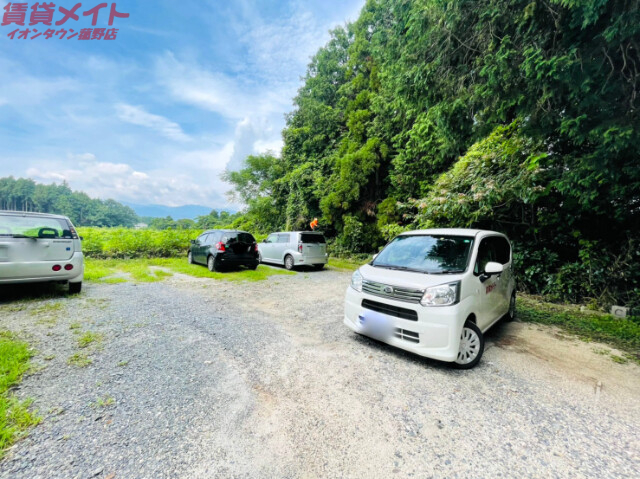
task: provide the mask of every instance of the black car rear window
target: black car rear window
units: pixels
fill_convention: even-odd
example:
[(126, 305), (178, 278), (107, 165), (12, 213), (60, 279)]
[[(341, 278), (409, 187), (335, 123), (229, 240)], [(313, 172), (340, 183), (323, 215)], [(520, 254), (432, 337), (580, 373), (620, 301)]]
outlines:
[(238, 242), (247, 244), (251, 244), (255, 242), (254, 238), (251, 234), (247, 233), (226, 233), (223, 242), (226, 238), (226, 243), (231, 243)]
[(322, 244), (326, 243), (324, 236), (322, 234), (308, 233), (301, 233), (300, 238), (301, 236), (301, 242), (304, 243)]

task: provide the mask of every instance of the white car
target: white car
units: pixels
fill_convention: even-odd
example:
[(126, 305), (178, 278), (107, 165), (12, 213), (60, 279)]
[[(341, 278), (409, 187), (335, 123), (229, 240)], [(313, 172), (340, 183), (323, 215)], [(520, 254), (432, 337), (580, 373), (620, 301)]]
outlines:
[(270, 263), (284, 265), (286, 269), (290, 270), (297, 266), (310, 266), (318, 270), (323, 269), (328, 260), (328, 256), (326, 248), (326, 241), (322, 233), (318, 232), (302, 231), (296, 231), (292, 232), (278, 232), (272, 233), (262, 242), (258, 244), (259, 260), (262, 263)]
[(346, 293), (344, 323), (355, 332), (366, 335), (419, 355), (451, 363), (462, 369), (472, 368), (479, 362), (484, 350), (484, 333), (503, 317), (513, 320), (515, 313), (515, 280), (512, 270), (512, 254), (510, 242), (505, 235), (493, 231), (462, 229), (431, 229), (408, 232), (397, 236), (369, 263), (358, 269), (353, 275)]
[(66, 217), (57, 215), (23, 212), (0, 211), (0, 284), (47, 282), (69, 283), (69, 293), (75, 294), (81, 291), (84, 272), (84, 263), (80, 239), (70, 220)]

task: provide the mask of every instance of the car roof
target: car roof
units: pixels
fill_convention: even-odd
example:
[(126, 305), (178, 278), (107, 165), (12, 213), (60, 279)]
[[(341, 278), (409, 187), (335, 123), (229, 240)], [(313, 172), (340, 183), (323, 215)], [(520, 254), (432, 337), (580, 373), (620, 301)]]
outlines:
[(0, 210), (0, 214), (6, 215), (17, 216), (27, 217), (28, 216), (42, 217), (60, 219), (69, 219), (66, 216), (47, 213), (31, 212), (16, 211), (6, 210)]
[(413, 235), (441, 235), (464, 236), (477, 236), (496, 235), (505, 236), (504, 234), (489, 230), (459, 228), (458, 228), (435, 228), (431, 229), (427, 229), (410, 231), (400, 234), (404, 236)]
[(202, 234), (217, 232), (230, 233), (243, 233), (252, 234), (242, 230), (222, 229), (211, 229), (203, 232)]
[(298, 233), (313, 234), (317, 234), (322, 235), (323, 233), (319, 231), (281, 231), (277, 232), (273, 232), (269, 234), (281, 234)]

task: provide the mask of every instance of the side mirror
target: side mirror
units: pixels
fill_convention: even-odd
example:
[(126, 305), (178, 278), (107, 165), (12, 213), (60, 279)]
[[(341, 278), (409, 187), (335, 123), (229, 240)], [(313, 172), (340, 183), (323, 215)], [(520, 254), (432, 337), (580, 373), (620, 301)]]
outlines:
[(504, 268), (502, 264), (495, 262), (488, 262), (485, 267), (485, 274), (489, 275), (493, 275), (500, 274), (503, 272)]
[(504, 268), (502, 264), (494, 262), (488, 262), (485, 267), (485, 271), (478, 277), (483, 284), (487, 280), (492, 276), (497, 274), (501, 274), (503, 272)]
[(190, 243), (192, 244), (196, 244), (196, 241), (192, 239), (191, 241), (190, 239)]
[(79, 240), (82, 241), (84, 240), (83, 236), (79, 236)]
[(266, 238), (262, 240), (262, 243), (267, 243), (267, 239)]

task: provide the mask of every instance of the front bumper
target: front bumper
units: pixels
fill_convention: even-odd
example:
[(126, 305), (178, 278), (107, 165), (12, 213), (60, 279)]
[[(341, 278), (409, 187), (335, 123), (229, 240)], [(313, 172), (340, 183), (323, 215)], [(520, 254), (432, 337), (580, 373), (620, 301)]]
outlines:
[(450, 362), (457, 358), (462, 328), (468, 315), (465, 304), (461, 303), (452, 306), (442, 307), (427, 307), (417, 304), (393, 300), (355, 291), (352, 287), (347, 287), (345, 305), (344, 324), (357, 333), (365, 335), (369, 335), (360, 320), (360, 315), (369, 310), (362, 306), (362, 301), (366, 299), (387, 305), (417, 312), (417, 321), (405, 319), (386, 314), (384, 316), (394, 331), (393, 335), (381, 340), (388, 344), (422, 356), (438, 360)]
[[(9, 284), (26, 283), (45, 282), (66, 281), (75, 283), (83, 281), (84, 271), (84, 266), (83, 253), (77, 251), (69, 260), (61, 261), (45, 261), (31, 262), (9, 263), (0, 263), (0, 284)], [(52, 270), (52, 266), (57, 264), (61, 266), (61, 270), (56, 272)], [(68, 271), (63, 268), (68, 264), (73, 265), (73, 269)]]

